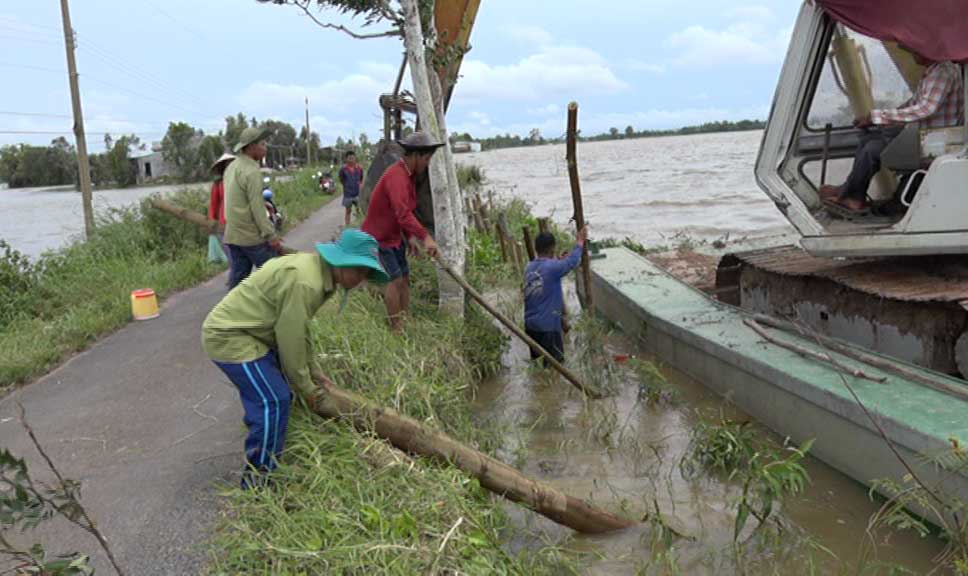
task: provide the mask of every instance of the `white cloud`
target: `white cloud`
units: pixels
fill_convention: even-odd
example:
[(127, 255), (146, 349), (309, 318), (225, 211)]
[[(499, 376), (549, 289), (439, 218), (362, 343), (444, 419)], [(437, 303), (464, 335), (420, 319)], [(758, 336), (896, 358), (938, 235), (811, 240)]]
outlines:
[(774, 63), (781, 61), (793, 27), (785, 27), (777, 31), (776, 17), (770, 8), (760, 5), (746, 5), (732, 8), (728, 13), (731, 22), (721, 30), (698, 25), (693, 25), (671, 35), (665, 43), (678, 53), (672, 60), (672, 64), (679, 66), (704, 67), (708, 66)]
[(507, 65), (492, 65), (479, 60), (465, 60), (462, 69), (462, 76), (456, 96), (465, 100), (524, 101), (539, 101), (557, 98), (570, 98), (583, 95), (616, 93), (627, 89), (628, 85), (616, 76), (604, 58), (596, 52), (587, 48), (571, 46), (547, 46), (515, 63)]
[(510, 27), (507, 31), (507, 35), (514, 40), (531, 46), (542, 47), (552, 44), (553, 40), (553, 36), (544, 29), (538, 26), (530, 25), (517, 25)]
[(547, 105), (535, 108), (530, 108), (526, 111), (531, 115), (544, 116), (556, 114), (560, 114), (562, 111), (562, 107), (557, 104), (552, 103)]
[(711, 66), (726, 63), (737, 64), (769, 62), (775, 60), (776, 54), (767, 46), (754, 40), (737, 30), (730, 29), (717, 31), (707, 29), (701, 26), (691, 26), (669, 38), (669, 45), (679, 50), (679, 54), (673, 61), (676, 65), (687, 66)]
[(663, 74), (665, 71), (665, 66), (660, 64), (631, 59), (628, 59), (622, 62), (621, 66), (626, 69), (633, 72), (643, 72), (655, 74)]

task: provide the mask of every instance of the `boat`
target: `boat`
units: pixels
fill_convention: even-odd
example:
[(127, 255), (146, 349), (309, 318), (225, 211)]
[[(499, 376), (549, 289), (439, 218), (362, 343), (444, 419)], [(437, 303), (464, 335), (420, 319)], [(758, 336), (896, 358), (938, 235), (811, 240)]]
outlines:
[[(925, 70), (911, 54), (915, 51), (936, 61), (968, 60), (968, 21), (945, 0), (926, 0), (914, 5), (893, 0), (877, 6), (845, 0), (809, 0), (801, 4), (754, 170), (758, 184), (801, 235), (797, 243), (728, 253), (717, 260), (714, 285), (702, 291), (648, 259), (623, 248), (604, 249), (605, 258), (593, 259), (590, 289), (597, 309), (666, 362), (704, 383), (795, 444), (815, 439), (811, 453), (855, 480), (879, 491), (885, 479), (910, 487), (911, 473), (955, 502), (968, 502), (968, 479), (963, 472), (936, 464), (938, 456), (958, 450), (968, 431), (968, 270), (968, 156), (964, 125), (928, 129), (911, 122), (883, 149), (881, 170), (868, 191), (870, 213), (844, 215), (828, 210), (820, 196), (821, 186), (844, 178), (867, 130), (853, 126), (853, 118), (868, 115), (875, 106), (899, 105), (915, 91)], [(911, 505), (914, 512), (933, 518), (923, 506)], [(968, 86), (961, 66), (962, 91)]]

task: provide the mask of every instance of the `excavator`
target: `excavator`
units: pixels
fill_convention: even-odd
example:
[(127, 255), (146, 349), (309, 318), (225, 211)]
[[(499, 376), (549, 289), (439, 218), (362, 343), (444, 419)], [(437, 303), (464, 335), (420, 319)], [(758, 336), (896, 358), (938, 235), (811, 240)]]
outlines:
[(800, 235), (799, 244), (728, 253), (719, 260), (715, 290), (720, 300), (760, 313), (804, 323), (817, 332), (952, 375), (968, 376), (968, 237), (968, 154), (965, 125), (927, 129), (917, 122), (906, 124), (881, 154), (881, 168), (867, 191), (869, 211), (855, 216), (838, 214), (827, 209), (819, 192), (825, 184), (838, 184), (845, 180), (866, 129), (853, 126), (853, 120), (878, 109), (898, 107), (915, 94), (925, 69), (917, 64), (913, 51), (936, 61), (968, 61), (968, 19), (955, 3), (945, 0), (863, 2), (859, 0), (805, 0), (795, 24), (755, 167), (756, 182)]

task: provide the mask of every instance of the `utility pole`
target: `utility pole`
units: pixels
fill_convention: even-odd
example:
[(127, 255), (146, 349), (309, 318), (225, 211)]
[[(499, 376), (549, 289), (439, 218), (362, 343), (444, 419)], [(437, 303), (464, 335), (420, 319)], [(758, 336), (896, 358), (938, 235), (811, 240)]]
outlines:
[(87, 151), (85, 134), (74, 51), (75, 47), (74, 32), (71, 23), (68, 5), (68, 0), (60, 0), (61, 7), (68, 69), (74, 121), (74, 130), (78, 160), (78, 166), (86, 237), (90, 238), (94, 231), (94, 219), (89, 161)]
[(311, 139), (310, 135), (309, 110), (308, 97), (306, 97), (305, 100), (306, 134), (306, 164), (308, 167), (311, 163), (310, 144)]

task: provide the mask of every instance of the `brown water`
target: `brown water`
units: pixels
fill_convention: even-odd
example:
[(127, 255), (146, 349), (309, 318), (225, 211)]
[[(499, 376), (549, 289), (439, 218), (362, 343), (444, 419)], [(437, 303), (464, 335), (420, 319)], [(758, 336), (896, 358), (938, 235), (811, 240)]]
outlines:
[[(868, 498), (867, 489), (812, 457), (805, 464), (812, 481), (803, 495), (789, 499), (778, 516), (783, 528), (759, 530), (737, 556), (733, 546), (733, 530), (739, 487), (721, 478), (704, 473), (685, 475), (679, 465), (688, 452), (691, 433), (699, 417), (697, 411), (714, 418), (720, 412), (738, 421), (750, 418), (696, 382), (667, 367), (660, 367), (679, 400), (651, 405), (639, 399), (640, 379), (628, 364), (616, 364), (617, 395), (604, 400), (586, 401), (564, 380), (529, 367), (527, 348), (515, 339), (504, 356), (505, 371), (481, 386), (474, 408), (482, 424), (507, 430), (500, 456), (532, 476), (604, 508), (640, 518), (656, 506), (695, 540), (676, 539), (670, 549), (653, 543), (654, 529), (648, 524), (611, 535), (582, 536), (511, 504), (506, 507), (516, 524), (531, 535), (515, 538), (510, 547), (540, 547), (549, 542), (589, 554), (580, 561), (585, 573), (606, 575), (643, 574), (856, 574), (862, 564), (865, 574), (889, 574), (892, 564), (922, 575), (935, 567), (931, 559), (943, 549), (936, 538), (921, 539), (910, 533), (878, 531), (876, 548), (866, 533), (868, 521), (879, 506)], [(633, 343), (619, 334), (611, 333), (605, 339), (604, 356), (640, 353)], [(780, 439), (762, 427), (757, 432), (779, 444)], [(740, 540), (750, 537), (754, 521), (750, 521)]]
[[(83, 234), (84, 225), (81, 193), (69, 187), (0, 189), (0, 239), (4, 239), (15, 249), (33, 258), (45, 251), (59, 248), (66, 245)], [(168, 194), (184, 186), (157, 186), (98, 190), (93, 193), (92, 202), (96, 213), (104, 213), (113, 208), (121, 208), (137, 204), (141, 199), (155, 193)]]
[[(661, 244), (682, 235), (708, 240), (780, 234), (793, 229), (755, 182), (753, 169), (762, 131), (741, 132), (580, 143), (578, 152), (585, 215), (596, 237), (632, 238), (645, 244)], [(456, 156), (456, 162), (481, 166), (487, 180), (485, 186), (499, 196), (522, 198), (533, 205), (533, 212), (539, 216), (549, 216), (563, 224), (573, 215), (564, 144), (496, 150)]]

